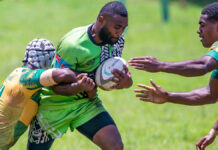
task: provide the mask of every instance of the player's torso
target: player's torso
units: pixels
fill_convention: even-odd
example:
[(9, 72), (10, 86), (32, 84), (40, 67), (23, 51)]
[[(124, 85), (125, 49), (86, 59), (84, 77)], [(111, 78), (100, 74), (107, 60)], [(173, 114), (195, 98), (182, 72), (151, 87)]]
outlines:
[[(28, 68), (17, 68), (8, 76), (1, 87), (0, 92), (0, 122), (1, 122), (0, 126), (3, 125), (11, 125), (18, 119), (22, 112), (25, 105), (30, 98), (35, 92), (39, 90), (38, 88), (36, 89), (32, 89), (30, 90), (21, 83), (21, 79), (25, 73), (30, 69)], [(31, 78), (31, 74), (30, 73), (28, 78)]]
[[(84, 27), (82, 27), (77, 30), (77, 29), (72, 31), (66, 35), (61, 43), (60, 47), (57, 48), (57, 56), (67, 62), (73, 70), (80, 72), (88, 72), (88, 73), (93, 71), (99, 66), (102, 61), (102, 59), (105, 59), (111, 56), (113, 51), (116, 49), (116, 44), (115, 46), (107, 45), (99, 45), (93, 42), (91, 35), (90, 35), (88, 26)], [(70, 47), (67, 49), (62, 50), (61, 47)], [(105, 51), (106, 52), (107, 52), (106, 56), (101, 53)], [(73, 57), (77, 60), (72, 61), (71, 59)], [(69, 45), (67, 44), (72, 45), (72, 46), (67, 46)], [(73, 47), (74, 50), (72, 50), (72, 47)]]

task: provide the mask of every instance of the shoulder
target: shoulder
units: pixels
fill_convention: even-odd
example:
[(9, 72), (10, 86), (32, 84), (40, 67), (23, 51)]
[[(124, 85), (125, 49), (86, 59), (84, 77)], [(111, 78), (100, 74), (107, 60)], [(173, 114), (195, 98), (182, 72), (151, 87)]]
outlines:
[(209, 52), (205, 55), (208, 56), (213, 57), (217, 62), (218, 60), (218, 41), (214, 43), (209, 49)]
[(79, 49), (81, 44), (81, 43), (86, 42), (88, 39), (89, 41), (87, 31), (89, 26), (82, 26), (84, 27), (80, 27), (73, 29), (64, 36), (59, 43), (57, 47), (57, 53), (61, 55), (66, 52), (69, 53), (69, 51), (74, 51), (72, 50)]
[(210, 48), (209, 50), (216, 50), (214, 51), (218, 52), (218, 41), (217, 41), (214, 43), (213, 44)]

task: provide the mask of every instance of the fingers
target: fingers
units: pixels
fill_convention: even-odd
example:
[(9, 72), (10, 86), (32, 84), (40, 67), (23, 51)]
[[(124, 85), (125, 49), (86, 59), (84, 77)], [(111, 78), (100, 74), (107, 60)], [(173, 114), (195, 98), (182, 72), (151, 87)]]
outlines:
[(95, 83), (94, 82), (91, 78), (87, 77), (83, 77), (81, 80), (81, 85), (85, 87), (84, 88), (88, 91), (91, 90), (95, 87)]
[(210, 145), (209, 144), (209, 140), (205, 139), (202, 144), (201, 146), (201, 150), (204, 150), (206, 146)]
[(149, 90), (153, 90), (153, 87), (147, 86), (148, 85), (139, 84), (136, 86)]
[(80, 80), (84, 77), (87, 77), (88, 74), (86, 73), (82, 73), (78, 75), (77, 74), (77, 79)]
[(125, 74), (121, 71), (117, 69), (113, 69), (115, 70), (112, 70), (112, 74), (115, 75), (113, 76), (119, 79), (121, 79), (125, 77)]
[(129, 73), (129, 69), (128, 69), (127, 65), (123, 65), (123, 68), (126, 74)]
[(200, 140), (196, 145), (197, 150), (203, 150), (201, 148), (202, 144), (205, 140), (207, 138), (204, 137), (201, 139)]
[(155, 57), (150, 56), (146, 56), (144, 57), (135, 57), (130, 59), (130, 61), (138, 60), (151, 59)]
[(155, 83), (154, 83), (152, 79), (150, 79), (150, 83), (151, 83), (154, 88), (155, 86), (155, 89), (157, 89), (161, 87), (159, 86)]
[(148, 98), (140, 98), (141, 101), (148, 102), (153, 102)]

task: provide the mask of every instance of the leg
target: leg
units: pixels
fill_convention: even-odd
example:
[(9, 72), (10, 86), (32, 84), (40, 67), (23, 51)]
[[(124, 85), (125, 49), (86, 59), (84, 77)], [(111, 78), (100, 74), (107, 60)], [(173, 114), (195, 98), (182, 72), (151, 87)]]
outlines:
[(27, 150), (49, 150), (52, 145), (54, 141), (54, 139), (44, 131), (41, 128), (38, 123), (37, 119), (35, 117), (31, 123), (29, 132), (28, 141)]
[(105, 150), (122, 150), (123, 148), (123, 144), (118, 130), (113, 120), (110, 115), (106, 112), (102, 112), (89, 121), (82, 125), (77, 128), (78, 131), (89, 138), (91, 140), (102, 149)]

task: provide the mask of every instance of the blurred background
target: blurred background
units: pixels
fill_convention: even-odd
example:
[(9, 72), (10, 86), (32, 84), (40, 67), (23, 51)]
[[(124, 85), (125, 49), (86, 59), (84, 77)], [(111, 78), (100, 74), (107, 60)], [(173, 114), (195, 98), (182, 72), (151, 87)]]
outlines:
[[(99, 89), (99, 95), (102, 100), (104, 105), (113, 117), (120, 131), (124, 144), (125, 150), (191, 150), (195, 149), (195, 144), (198, 140), (209, 132), (217, 118), (218, 111), (217, 104), (193, 107), (171, 104), (158, 105), (142, 102), (136, 99), (133, 91), (138, 83), (143, 83), (149, 85), (149, 79), (151, 79), (168, 91), (175, 91), (182, 92), (206, 86), (209, 81), (210, 73), (204, 76), (200, 77), (185, 78), (177, 75), (162, 73), (151, 73), (135, 70), (130, 67), (131, 74), (134, 82), (133, 87), (129, 89), (106, 92)], [(123, 58), (128, 60), (132, 57), (145, 56), (154, 56), (160, 60), (169, 61), (179, 61), (201, 57), (207, 53), (208, 49), (203, 48), (197, 33), (198, 23), (202, 8), (216, 0), (122, 0), (125, 4), (128, 10), (129, 16), (129, 25), (125, 35), (126, 41), (123, 53)], [(0, 80), (1, 84), (7, 76), (13, 69), (22, 65), (21, 61), (24, 57), (25, 48), (29, 41), (38, 37), (46, 38), (52, 41), (56, 47), (61, 37), (73, 28), (94, 23), (101, 8), (101, 7), (110, 0), (0, 0)], [(100, 149), (80, 134), (77, 131), (73, 132), (68, 131), (63, 137), (55, 141), (52, 150), (87, 150)], [(11, 150), (21, 150), (26, 149), (27, 139), (27, 132), (26, 132)], [(213, 150), (218, 150), (218, 143), (217, 140), (207, 148)]]

